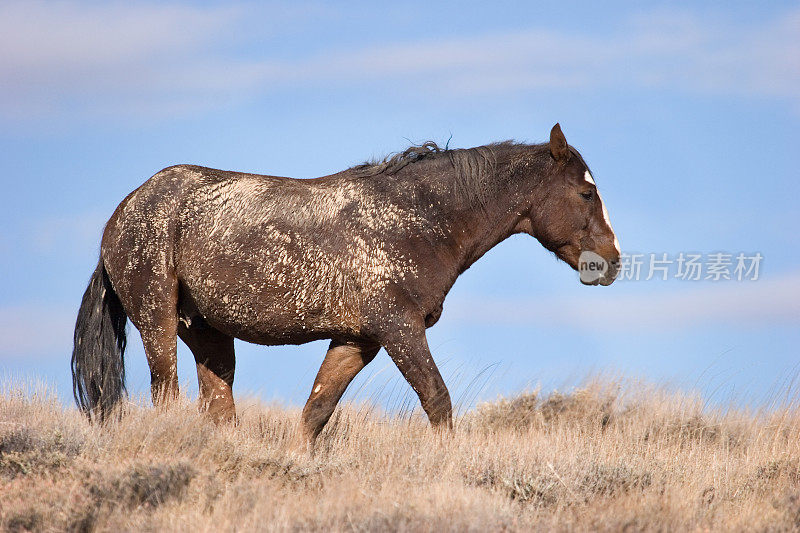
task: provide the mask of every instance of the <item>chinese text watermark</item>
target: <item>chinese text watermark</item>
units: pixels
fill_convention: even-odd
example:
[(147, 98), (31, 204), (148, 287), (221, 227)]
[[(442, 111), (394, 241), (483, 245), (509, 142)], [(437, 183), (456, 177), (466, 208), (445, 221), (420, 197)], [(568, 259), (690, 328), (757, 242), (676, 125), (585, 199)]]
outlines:
[(676, 254), (660, 253), (627, 253), (623, 252), (620, 256), (619, 268), (616, 281), (665, 280), (674, 279), (688, 281), (758, 281), (763, 257), (759, 252), (748, 253), (744, 252), (732, 253), (725, 252), (701, 253), (680, 252)]

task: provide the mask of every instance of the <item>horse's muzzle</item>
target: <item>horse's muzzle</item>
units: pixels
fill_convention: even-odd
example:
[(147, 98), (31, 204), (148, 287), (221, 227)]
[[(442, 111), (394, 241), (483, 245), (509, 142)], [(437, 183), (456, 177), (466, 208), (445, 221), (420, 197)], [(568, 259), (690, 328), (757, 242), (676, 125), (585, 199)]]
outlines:
[(605, 286), (611, 285), (616, 279), (619, 273), (619, 269), (620, 265), (619, 259), (608, 262), (608, 269), (602, 277), (598, 280), (600, 285)]
[(610, 260), (605, 259), (602, 255), (590, 250), (584, 250), (578, 259), (576, 269), (579, 273), (579, 278), (582, 283), (586, 285), (598, 285), (607, 286), (613, 283), (616, 278), (619, 271), (619, 257), (617, 256)]

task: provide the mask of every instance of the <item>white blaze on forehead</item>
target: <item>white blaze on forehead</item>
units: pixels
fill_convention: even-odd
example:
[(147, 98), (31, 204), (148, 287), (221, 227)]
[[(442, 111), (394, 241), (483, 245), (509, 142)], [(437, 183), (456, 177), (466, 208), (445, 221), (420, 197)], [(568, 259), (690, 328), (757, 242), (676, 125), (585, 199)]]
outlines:
[[(598, 190), (598, 198), (601, 203), (604, 220), (608, 228), (614, 235), (614, 245), (616, 249), (617, 253), (620, 253), (620, 248), (618, 240), (611, 224), (608, 212), (600, 194)], [(585, 172), (584, 177), (586, 181), (596, 186), (595, 182), (588, 169)]]
[(604, 203), (602, 203), (602, 198), (600, 198), (598, 191), (598, 199), (599, 197), (602, 204), (603, 217), (609, 229), (614, 235), (614, 245), (616, 250), (619, 255), (620, 249), (619, 242), (613, 229), (611, 225), (610, 219), (606, 208)]

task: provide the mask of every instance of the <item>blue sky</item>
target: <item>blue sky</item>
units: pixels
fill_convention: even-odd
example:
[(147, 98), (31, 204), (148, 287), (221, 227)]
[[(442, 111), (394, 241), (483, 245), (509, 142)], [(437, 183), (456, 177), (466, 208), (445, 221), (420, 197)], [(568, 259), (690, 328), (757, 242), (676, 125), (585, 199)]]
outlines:
[[(158, 170), (175, 162), (297, 177), (320, 176), (429, 138), (465, 148), (508, 138), (540, 143), (556, 121), (592, 168), (624, 251), (635, 253), (762, 253), (758, 281), (624, 281), (605, 288), (580, 286), (576, 274), (529, 238), (515, 237), (498, 246), (459, 279), (446, 303), (443, 318), (429, 333), (429, 343), (448, 383), (461, 404), (537, 386), (564, 387), (593, 372), (623, 374), (702, 390), (716, 401), (758, 404), (775, 397), (797, 373), (800, 338), (800, 262), (798, 142), (800, 131), (800, 10), (795, 3), (604, 3), (602, 9), (589, 2), (525, 3), (350, 3), (347, 7), (310, 3), (118, 2), (44, 2), (7, 0), (0, 5), (0, 332), (0, 373), (16, 380), (34, 376), (52, 383), (66, 402), (70, 399), (69, 362), (74, 315), (97, 257), (101, 228), (121, 198)], [(239, 343), (235, 392), (296, 405), (304, 400), (327, 344), (269, 348)], [(396, 406), (410, 393), (384, 352), (352, 387), (357, 397)], [(132, 328), (128, 358), (129, 388), (136, 394), (147, 391), (149, 380), (140, 341)], [(180, 378), (196, 391), (192, 357), (182, 345), (179, 352)]]

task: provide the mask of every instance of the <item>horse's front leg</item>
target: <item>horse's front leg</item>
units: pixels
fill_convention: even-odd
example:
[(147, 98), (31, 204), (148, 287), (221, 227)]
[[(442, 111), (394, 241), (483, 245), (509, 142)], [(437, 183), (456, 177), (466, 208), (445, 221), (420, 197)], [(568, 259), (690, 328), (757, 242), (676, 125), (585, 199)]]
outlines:
[(347, 387), (357, 374), (370, 362), (374, 359), (380, 348), (378, 344), (343, 343), (336, 341), (332, 341), (314, 382), (313, 389), (302, 412), (302, 428), (303, 438), (306, 444), (312, 445), (323, 428), (330, 418), (336, 406)]
[(435, 427), (441, 427), (452, 428), (452, 406), (449, 392), (431, 355), (428, 345), (423, 320), (418, 323), (405, 319), (402, 326), (385, 336), (382, 343), (391, 358), (419, 397), (422, 407), (428, 416), (430, 423)]

